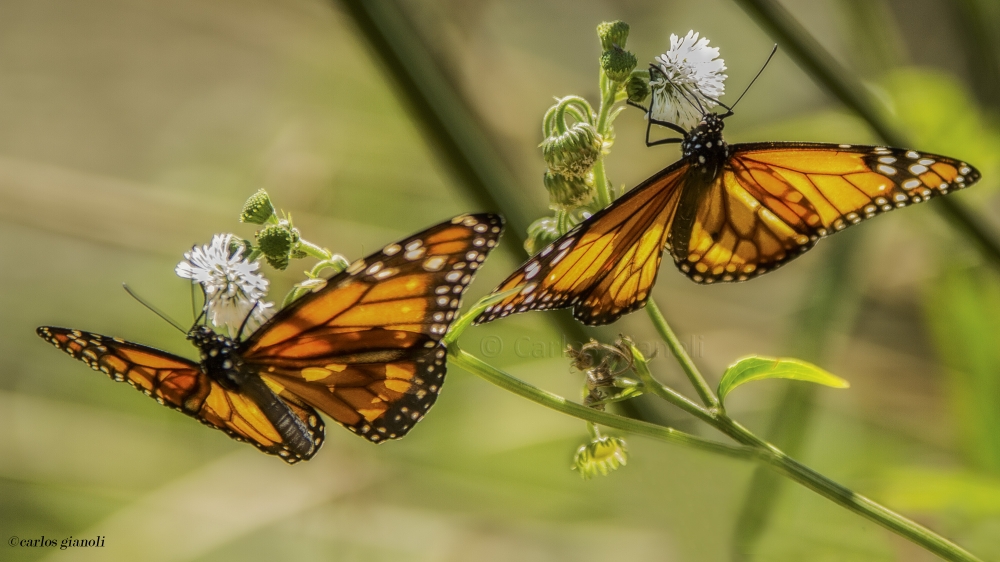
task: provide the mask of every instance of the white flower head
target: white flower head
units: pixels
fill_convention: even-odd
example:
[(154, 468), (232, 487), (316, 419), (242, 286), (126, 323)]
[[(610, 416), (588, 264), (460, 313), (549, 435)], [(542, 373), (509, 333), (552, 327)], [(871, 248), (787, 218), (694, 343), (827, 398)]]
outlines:
[(724, 81), (728, 76), (722, 73), (726, 68), (723, 59), (717, 58), (720, 50), (716, 47), (708, 47), (709, 40), (690, 30), (682, 39), (671, 33), (671, 47), (667, 52), (657, 57), (658, 67), (662, 74), (654, 71), (650, 84), (652, 95), (649, 116), (657, 120), (674, 123), (688, 130), (701, 121), (702, 113), (718, 104), (718, 98), (724, 94)]
[(178, 264), (174, 271), (181, 277), (189, 279), (204, 286), (207, 313), (213, 325), (226, 328), (231, 337), (236, 337), (243, 326), (244, 333), (251, 333), (274, 314), (273, 303), (260, 301), (268, 291), (268, 280), (257, 272), (259, 265), (258, 261), (250, 262), (244, 259), (242, 246), (231, 252), (230, 247), (234, 234), (216, 234), (209, 245), (193, 247), (191, 251), (184, 254), (185, 260)]

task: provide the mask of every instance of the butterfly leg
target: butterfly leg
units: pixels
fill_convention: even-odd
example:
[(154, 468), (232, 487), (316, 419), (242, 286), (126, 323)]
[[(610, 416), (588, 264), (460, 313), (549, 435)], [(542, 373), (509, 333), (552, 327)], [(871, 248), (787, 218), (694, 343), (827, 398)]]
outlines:
[(657, 146), (658, 145), (678, 143), (682, 142), (684, 138), (671, 138), (661, 139), (654, 141), (650, 141), (651, 127), (654, 123), (655, 124), (679, 131), (684, 135), (684, 130), (672, 123), (658, 120), (649, 117), (647, 120), (647, 126), (646, 130), (645, 143), (647, 147)]

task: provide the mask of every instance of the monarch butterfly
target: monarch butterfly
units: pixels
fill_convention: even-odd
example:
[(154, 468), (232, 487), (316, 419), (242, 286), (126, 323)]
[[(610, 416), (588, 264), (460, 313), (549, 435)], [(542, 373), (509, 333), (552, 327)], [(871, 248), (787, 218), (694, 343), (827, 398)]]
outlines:
[(685, 135), (667, 142), (681, 142), (682, 158), (653, 176), (540, 251), (504, 281), (493, 294), (524, 285), (522, 290), (487, 308), (476, 319), (477, 325), (514, 313), (544, 309), (572, 307), (574, 316), (586, 325), (603, 325), (644, 306), (656, 279), (664, 248), (669, 250), (678, 268), (696, 283), (741, 282), (773, 270), (810, 249), (820, 239), (875, 215), (966, 187), (979, 180), (979, 172), (962, 161), (906, 149), (840, 144), (771, 142), (727, 145), (722, 136), (723, 120), (733, 112), (724, 114), (704, 113), (701, 122), (688, 132), (673, 124), (661, 123)]
[(290, 464), (312, 458), (324, 440), (324, 425), (317, 409), (352, 431), (375, 443), (404, 436), (435, 402), (445, 375), (446, 350), (441, 341), (459, 309), (461, 296), (502, 233), (503, 218), (496, 214), (461, 215), (400, 241), (350, 265), (347, 270), (329, 279), (324, 287), (288, 305), (242, 342), (214, 332), (209, 326), (195, 325), (187, 336), (200, 351), (200, 363), (145, 346), (89, 332), (44, 326), (37, 329), (38, 335), (75, 358), (119, 381), (125, 381), (162, 403), (223, 431), (238, 441), (249, 441), (266, 453), (277, 455)]

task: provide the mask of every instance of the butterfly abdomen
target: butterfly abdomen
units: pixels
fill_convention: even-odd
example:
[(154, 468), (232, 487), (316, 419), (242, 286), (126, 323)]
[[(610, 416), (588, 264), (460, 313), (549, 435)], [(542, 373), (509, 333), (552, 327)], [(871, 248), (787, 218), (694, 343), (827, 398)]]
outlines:
[(311, 427), (293, 413), (287, 404), (278, 397), (258, 375), (247, 376), (238, 389), (255, 403), (282, 438), (285, 449), (277, 452), (287, 462), (298, 460), (309, 460), (319, 448), (324, 438), (324, 434), (317, 416), (308, 417)]
[(288, 404), (278, 397), (256, 373), (248, 371), (244, 363), (238, 343), (225, 335), (219, 334), (207, 326), (194, 326), (187, 336), (200, 350), (201, 370), (227, 390), (245, 395), (257, 406), (280, 436), (283, 448), (276, 453), (288, 462), (307, 460), (315, 454), (323, 440), (323, 434), (316, 422), (310, 427), (291, 410)]

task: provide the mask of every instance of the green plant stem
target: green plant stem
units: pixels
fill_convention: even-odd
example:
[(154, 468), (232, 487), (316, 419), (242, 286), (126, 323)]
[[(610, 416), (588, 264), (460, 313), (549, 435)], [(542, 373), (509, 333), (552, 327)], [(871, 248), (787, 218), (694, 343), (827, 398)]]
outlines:
[(597, 161), (593, 167), (594, 179), (594, 183), (597, 190), (597, 197), (602, 209), (609, 205), (611, 201), (611, 193), (608, 184), (604, 163), (604, 154)]
[[(911, 520), (873, 501), (842, 486), (796, 461), (771, 446), (772, 456), (768, 458), (770, 465), (774, 470), (838, 504), (858, 514), (915, 543), (947, 560), (959, 562), (982, 562), (982, 560), (956, 544)], [(736, 434), (752, 437), (750, 432), (733, 422), (732, 430), (735, 438)]]
[(719, 401), (687, 353), (663, 316), (652, 297), (651, 296), (646, 305), (645, 309), (657, 331), (679, 363), (704, 404), (711, 408), (719, 407)]
[(652, 375), (645, 360), (641, 360), (637, 359), (634, 364), (635, 370), (643, 384), (644, 390), (655, 394), (670, 403), (678, 407), (701, 420), (714, 425), (715, 421), (713, 415), (707, 410), (668, 386), (664, 385), (655, 379)]
[[(608, 80), (602, 69), (600, 79), (601, 100), (599, 108), (596, 127), (599, 134), (603, 137), (607, 135), (610, 113), (616, 101), (616, 93), (621, 84)], [(612, 198), (604, 164), (604, 153), (593, 166), (594, 182), (597, 192), (599, 208), (604, 208), (611, 204)]]
[(599, 411), (573, 402), (520, 380), (484, 362), (452, 343), (449, 347), (449, 363), (460, 367), (506, 390), (549, 408), (589, 422), (668, 442), (741, 459), (753, 459), (764, 463), (772, 469), (851, 511), (863, 516), (876, 523), (949, 560), (961, 562), (983, 562), (972, 554), (930, 530), (871, 500), (837, 483), (794, 460), (772, 445), (764, 441), (717, 409), (704, 409), (651, 378), (643, 376), (650, 390), (693, 413), (735, 440), (743, 446), (728, 445), (704, 439), (666, 427)]
[[(728, 416), (718, 404), (708, 408), (703, 408), (653, 378), (642, 358), (635, 363), (636, 370), (646, 389), (708, 423), (740, 444), (761, 451), (768, 467), (844, 507), (949, 560), (966, 562), (980, 560), (966, 550), (928, 529), (873, 501), (842, 486), (796, 461), (773, 445), (762, 439)], [(664, 317), (655, 308), (650, 313), (654, 323), (677, 357), (692, 380), (705, 381), (674, 336)], [(647, 307), (655, 305), (651, 300)]]
[(522, 381), (486, 363), (461, 349), (456, 342), (448, 347), (450, 365), (460, 367), (506, 390), (549, 408), (589, 422), (656, 439), (665, 442), (682, 445), (735, 458), (752, 459), (760, 457), (761, 453), (749, 447), (734, 446), (705, 439), (670, 428), (593, 409), (571, 401)]
[(326, 249), (316, 245), (301, 238), (298, 243), (298, 249), (310, 256), (322, 260), (330, 260), (333, 256), (332, 252)]

